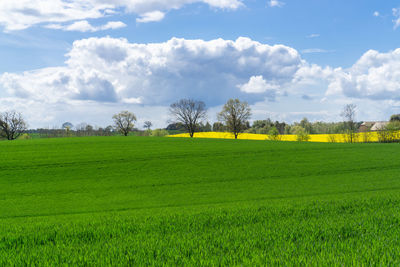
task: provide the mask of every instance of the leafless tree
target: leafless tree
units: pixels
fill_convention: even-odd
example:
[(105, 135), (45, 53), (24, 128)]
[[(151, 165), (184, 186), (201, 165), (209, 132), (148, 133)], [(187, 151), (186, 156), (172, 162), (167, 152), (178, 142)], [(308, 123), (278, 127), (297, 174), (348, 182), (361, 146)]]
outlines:
[(137, 120), (135, 115), (132, 113), (128, 111), (123, 111), (119, 113), (114, 115), (113, 118), (115, 124), (115, 128), (119, 131), (125, 136), (128, 136), (129, 132), (133, 130), (134, 126), (134, 122)]
[(251, 111), (250, 107), (247, 102), (242, 102), (238, 99), (230, 99), (223, 107), (222, 111), (218, 115), (218, 120), (225, 123), (228, 130), (233, 133), (236, 139), (241, 132), (247, 128), (247, 123), (251, 116)]
[(346, 129), (347, 141), (351, 143), (355, 141), (356, 135), (356, 125), (355, 121), (356, 111), (357, 106), (354, 104), (346, 104), (343, 108), (343, 109), (340, 115), (341, 115), (344, 120), (344, 122)]
[(182, 99), (177, 102), (170, 105), (170, 114), (175, 118), (175, 122), (181, 122), (189, 133), (192, 138), (197, 129), (197, 125), (201, 120), (206, 118), (206, 112), (207, 112), (205, 103), (201, 101), (197, 101), (190, 99)]
[(84, 122), (77, 124), (75, 127), (75, 129), (78, 131), (82, 131), (83, 133), (88, 125), (86, 122)]
[(152, 128), (152, 123), (149, 121), (145, 121), (144, 124), (144, 126), (142, 126), (148, 130), (150, 130), (151, 126)]
[(10, 112), (6, 112), (0, 113), (0, 134), (1, 136), (6, 138), (9, 140), (13, 140), (17, 138), (27, 129), (27, 125), (22, 116), (21, 113), (15, 112), (16, 111), (12, 111)]

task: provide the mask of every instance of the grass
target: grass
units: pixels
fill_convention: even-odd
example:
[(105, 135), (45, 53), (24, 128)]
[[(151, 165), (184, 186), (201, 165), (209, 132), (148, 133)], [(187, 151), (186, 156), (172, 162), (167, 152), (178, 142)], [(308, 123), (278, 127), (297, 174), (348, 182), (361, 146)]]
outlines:
[(0, 265), (232, 265), (400, 265), (400, 183), (399, 144), (345, 144), (173, 138), (119, 137), (78, 138), (22, 140), (0, 143)]

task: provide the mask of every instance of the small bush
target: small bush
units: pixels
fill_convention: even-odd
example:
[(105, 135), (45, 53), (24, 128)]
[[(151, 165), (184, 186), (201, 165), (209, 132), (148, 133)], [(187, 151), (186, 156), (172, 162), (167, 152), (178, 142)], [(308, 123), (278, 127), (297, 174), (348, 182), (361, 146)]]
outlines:
[(161, 137), (169, 135), (169, 132), (167, 130), (163, 129), (156, 129), (151, 131), (151, 136), (156, 137)]
[(26, 140), (31, 139), (31, 136), (26, 133), (22, 134), (22, 135), (17, 138), (21, 140)]
[(297, 141), (303, 142), (304, 141), (309, 141), (310, 139), (310, 137), (308, 133), (303, 127), (299, 126), (295, 126), (294, 128), (293, 126), (293, 131), (296, 135), (297, 137)]
[(328, 142), (335, 143), (337, 142), (336, 137), (336, 135), (334, 134), (329, 134), (328, 137)]
[(276, 127), (272, 127), (269, 132), (268, 135), (269, 135), (269, 139), (274, 141), (278, 141), (281, 140), (281, 136), (277, 128)]
[(151, 130), (146, 130), (144, 131), (140, 131), (136, 132), (136, 136), (151, 136), (152, 132)]
[(350, 130), (347, 130), (342, 133), (342, 134), (344, 142), (349, 143), (353, 143), (357, 142), (359, 135), (356, 133)]
[(400, 140), (400, 121), (393, 121), (388, 124), (382, 129), (377, 132), (378, 137), (378, 141), (384, 143), (399, 142)]

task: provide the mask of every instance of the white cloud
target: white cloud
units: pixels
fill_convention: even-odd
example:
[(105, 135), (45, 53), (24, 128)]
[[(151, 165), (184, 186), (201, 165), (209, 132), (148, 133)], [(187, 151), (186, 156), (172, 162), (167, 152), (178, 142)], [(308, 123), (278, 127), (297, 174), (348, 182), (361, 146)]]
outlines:
[(141, 98), (140, 97), (138, 98), (126, 98), (122, 99), (122, 103), (131, 104), (141, 104), (142, 102)]
[(63, 25), (59, 24), (51, 23), (53, 24), (48, 24), (44, 26), (45, 28), (59, 30), (59, 29), (63, 29), (64, 27)]
[(100, 26), (99, 29), (101, 30), (118, 29), (123, 28), (127, 26), (126, 24), (120, 21), (110, 21), (108, 22), (107, 23), (107, 24)]
[(84, 20), (85, 21), (78, 21), (73, 23), (69, 25), (53, 24), (49, 24), (45, 26), (46, 28), (53, 29), (60, 29), (66, 31), (70, 31), (89, 32), (95, 32), (105, 30), (122, 28), (127, 26), (126, 24), (120, 21), (111, 21), (104, 25), (98, 26), (92, 26), (88, 21)]
[(400, 8), (393, 8), (392, 10), (393, 16), (396, 18), (393, 20), (394, 26), (395, 29), (400, 26)]
[(238, 89), (239, 87), (241, 91), (248, 93), (254, 93), (256, 94), (270, 92), (271, 96), (271, 98), (274, 98), (275, 90), (276, 92), (279, 88), (278, 84), (273, 84), (269, 83), (265, 80), (264, 80), (263, 76), (259, 75), (260, 76), (253, 76), (249, 79), (248, 83), (244, 84), (238, 85)]
[(136, 22), (141, 23), (156, 22), (160, 21), (165, 18), (165, 13), (164, 13), (160, 11), (151, 11), (153, 12), (148, 12), (141, 15), (141, 17), (136, 19)]
[(79, 21), (72, 23), (74, 24), (69, 25), (64, 28), (67, 31), (74, 31), (87, 32), (91, 31), (92, 32), (96, 31), (96, 28), (91, 25), (90, 25), (88, 21), (84, 20), (85, 21)]
[(320, 34), (319, 34), (313, 33), (315, 34), (311, 34), (306, 37), (308, 38), (315, 38), (320, 37)]
[(204, 3), (214, 8), (227, 9), (236, 9), (244, 5), (240, 0), (173, 0), (169, 1), (161, 0), (112, 0), (108, 1), (100, 0), (53, 0), (49, 1), (45, 0), (2, 0), (0, 3), (0, 26), (3, 26), (5, 31), (22, 30), (30, 27), (34, 25), (46, 23), (52, 27), (57, 28), (56, 24), (78, 21), (84, 21), (90, 19), (96, 19), (115, 14), (121, 11), (123, 12), (136, 14), (144, 18), (149, 17), (150, 13), (158, 11), (158, 19), (161, 13), (174, 9), (178, 9), (188, 4), (199, 3)]
[(96, 3), (92, 0), (69, 1), (59, 0), (46, 1), (44, 0), (21, 0), (17, 1), (9, 0), (0, 1), (0, 25), (4, 26), (6, 31), (25, 29), (34, 25), (46, 22), (53, 23), (58, 23), (86, 19), (93, 19), (103, 17), (106, 10), (115, 7), (113, 4)]
[(269, 6), (272, 7), (281, 7), (285, 5), (285, 3), (281, 1), (277, 0), (270, 0), (268, 3)]
[(377, 11), (376, 10), (373, 14), (374, 17), (379, 17), (380, 15), (381, 14)]
[(395, 50), (387, 53), (379, 53), (378, 51), (372, 50), (365, 53), (351, 68), (343, 70), (337, 71), (335, 77), (331, 82), (329, 86), (328, 95), (342, 94), (348, 97), (359, 98), (366, 98), (378, 100), (380, 99), (393, 100), (400, 100), (400, 49)]
[(310, 48), (308, 49), (304, 49), (300, 51), (304, 54), (317, 53), (331, 53), (335, 51), (333, 50), (329, 50), (317, 48)]
[[(218, 105), (224, 103), (226, 99), (233, 96), (242, 97), (251, 102), (257, 100), (261, 97), (248, 94), (251, 90), (258, 90), (262, 97), (271, 98), (271, 89), (278, 90), (279, 85), (285, 85), (291, 81), (303, 63), (297, 51), (289, 47), (278, 45), (271, 46), (259, 43), (247, 38), (239, 38), (235, 41), (224, 40), (220, 39), (210, 41), (178, 39), (174, 38), (164, 43), (146, 44), (138, 44), (130, 43), (125, 39), (115, 39), (107, 37), (86, 39), (74, 42), (72, 49), (67, 55), (66, 65), (55, 68), (48, 68), (25, 72), (21, 74), (7, 73), (0, 76), (0, 86), (6, 89), (9, 96), (27, 98), (50, 103), (54, 103), (58, 101), (79, 100), (106, 102), (140, 103), (150, 105), (165, 105), (183, 97), (195, 97), (205, 101), (210, 105)], [(249, 89), (259, 80), (258, 75), (269, 82), (262, 89)], [(236, 85), (249, 83), (240, 90)]]
[(342, 69), (333, 69), (330, 67), (326, 67), (324, 68), (318, 65), (314, 64), (304, 64), (296, 73), (294, 78), (292, 81), (293, 84), (300, 85), (308, 85), (306, 86), (315, 85), (319, 85), (322, 83), (326, 81), (331, 81), (335, 76), (336, 72), (342, 71), (340, 70)]

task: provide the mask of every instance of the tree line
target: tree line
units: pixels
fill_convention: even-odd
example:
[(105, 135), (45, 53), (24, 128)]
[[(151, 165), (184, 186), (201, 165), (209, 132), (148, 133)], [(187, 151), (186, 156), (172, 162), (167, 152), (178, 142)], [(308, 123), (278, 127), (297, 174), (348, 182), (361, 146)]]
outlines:
[[(309, 141), (309, 134), (330, 134), (334, 143), (334, 134), (342, 134), (346, 142), (352, 143), (357, 141), (360, 137), (358, 130), (362, 122), (356, 122), (357, 105), (353, 104), (345, 104), (340, 114), (344, 121), (340, 122), (310, 122), (307, 118), (303, 118), (300, 122), (296, 122), (292, 124), (286, 124), (285, 122), (273, 121), (269, 119), (263, 120), (256, 120), (250, 127), (251, 109), (247, 102), (243, 102), (238, 99), (230, 99), (223, 107), (221, 112), (217, 113), (218, 122), (213, 123), (212, 130), (222, 132), (231, 132), (237, 140), (238, 135), (243, 132), (261, 134), (268, 134), (272, 140), (280, 140), (280, 136), (284, 134), (292, 134), (296, 135), (298, 141)], [(211, 126), (208, 122), (204, 124), (200, 121), (206, 118), (206, 109), (205, 104), (201, 101), (197, 101), (184, 99), (171, 105), (170, 109), (170, 113), (174, 116), (177, 123), (173, 124), (174, 128), (179, 126), (187, 131), (192, 138), (196, 131), (207, 131), (211, 130)], [(400, 114), (391, 115), (390, 122), (378, 130), (378, 138), (380, 142), (394, 142), (400, 140)], [(368, 133), (364, 133), (362, 137), (364, 142), (369, 142), (371, 138)]]
[[(0, 113), (0, 136), (9, 140), (13, 140), (19, 137), (24, 133), (38, 134), (50, 137), (81, 136), (90, 136), (94, 135), (107, 136), (119, 134), (127, 137), (132, 131), (136, 131), (138, 135), (164, 136), (174, 131), (180, 132), (184, 131), (188, 133), (191, 138), (197, 132), (207, 132), (211, 131), (222, 132), (231, 132), (236, 140), (240, 133), (245, 133), (268, 134), (273, 140), (279, 140), (279, 136), (285, 134), (296, 134), (298, 141), (308, 141), (310, 134), (344, 134), (347, 142), (354, 142), (358, 137), (357, 132), (361, 123), (355, 120), (357, 107), (353, 104), (348, 104), (343, 107), (341, 114), (343, 122), (311, 122), (306, 118), (292, 124), (288, 124), (284, 122), (274, 121), (268, 118), (264, 120), (255, 120), (251, 126), (250, 121), (252, 115), (250, 106), (247, 102), (236, 99), (229, 99), (224, 105), (221, 110), (217, 115), (218, 121), (212, 124), (205, 122), (207, 118), (207, 109), (204, 102), (191, 99), (182, 99), (170, 105), (169, 109), (169, 113), (172, 118), (172, 122), (164, 129), (159, 129), (151, 130), (152, 124), (150, 121), (145, 121), (143, 127), (146, 131), (139, 131), (134, 127), (138, 117), (133, 113), (128, 111), (122, 111), (112, 116), (114, 124), (106, 127), (94, 127), (90, 124), (82, 123), (74, 127), (71, 122), (66, 122), (62, 125), (62, 129), (45, 129), (27, 130), (27, 124), (20, 113), (13, 111)], [(400, 114), (396, 114), (391, 117), (389, 124), (379, 131), (380, 140), (386, 142), (399, 140), (400, 136), (397, 136), (400, 129)]]

